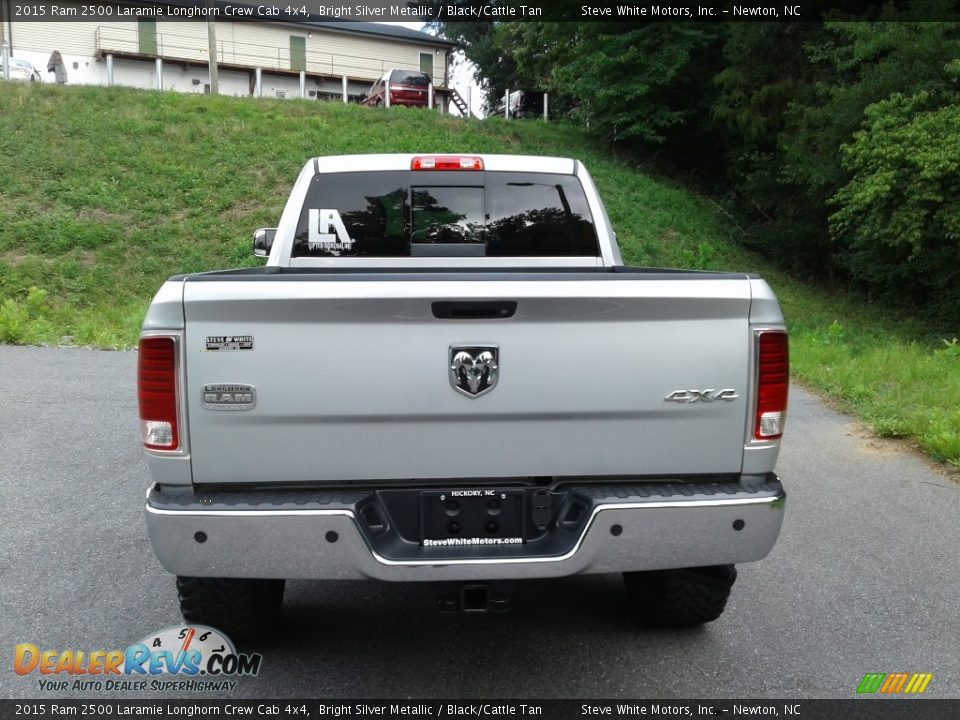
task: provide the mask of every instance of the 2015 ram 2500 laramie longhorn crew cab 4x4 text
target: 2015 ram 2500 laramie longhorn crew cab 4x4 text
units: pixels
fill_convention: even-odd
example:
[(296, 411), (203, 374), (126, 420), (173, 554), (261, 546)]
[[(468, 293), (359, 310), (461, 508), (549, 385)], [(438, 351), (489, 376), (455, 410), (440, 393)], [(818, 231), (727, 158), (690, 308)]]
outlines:
[(145, 513), (152, 546), (164, 567), (176, 575), (184, 617), (239, 635), (255, 634), (280, 610), (285, 578), (456, 581), (467, 609), (486, 608), (490, 581), (620, 572), (637, 619), (647, 624), (688, 625), (715, 620), (722, 612), (739, 563), (766, 557), (780, 531), (785, 495), (774, 469), (785, 419), (788, 382), (787, 338), (779, 305), (765, 281), (745, 274), (624, 267), (606, 211), (585, 167), (574, 159), (510, 156), (364, 155), (315, 158), (302, 169), (276, 229), (256, 232), (255, 253), (269, 257), (265, 267), (175, 276), (162, 285), (145, 317), (139, 355), (139, 403), (143, 439), (153, 480)]

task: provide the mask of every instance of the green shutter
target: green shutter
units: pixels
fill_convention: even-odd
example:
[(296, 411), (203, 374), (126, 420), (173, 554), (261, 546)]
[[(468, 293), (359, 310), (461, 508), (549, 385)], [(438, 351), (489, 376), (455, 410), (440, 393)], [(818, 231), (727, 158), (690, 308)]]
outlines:
[(155, 20), (138, 20), (138, 34), (139, 52), (142, 54), (157, 55), (157, 26)]
[(432, 82), (433, 79), (433, 53), (420, 53), (420, 71), (426, 73), (430, 78)]
[(306, 38), (301, 36), (290, 36), (290, 68), (293, 70), (302, 71), (306, 71)]

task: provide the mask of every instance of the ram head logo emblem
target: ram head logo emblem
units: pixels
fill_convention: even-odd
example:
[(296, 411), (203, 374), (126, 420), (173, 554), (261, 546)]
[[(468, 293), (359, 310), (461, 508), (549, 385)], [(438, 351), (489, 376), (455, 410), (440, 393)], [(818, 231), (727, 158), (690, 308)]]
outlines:
[(454, 389), (468, 397), (476, 398), (492, 390), (497, 383), (499, 375), (499, 348), (495, 346), (451, 346), (449, 350), (449, 379)]

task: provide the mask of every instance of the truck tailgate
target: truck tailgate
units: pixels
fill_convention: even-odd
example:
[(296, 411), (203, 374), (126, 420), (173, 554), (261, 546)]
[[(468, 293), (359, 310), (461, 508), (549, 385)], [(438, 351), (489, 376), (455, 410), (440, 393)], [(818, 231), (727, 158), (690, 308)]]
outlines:
[[(599, 274), (585, 278), (511, 279), (503, 272), (486, 280), (372, 275), (330, 276), (191, 277), (184, 283), (186, 394), (194, 483), (323, 482), (547, 476), (631, 476), (739, 472), (742, 462), (750, 370), (749, 283), (744, 277), (654, 276), (633, 278)], [(500, 377), (491, 391), (474, 398), (453, 388), (449, 372), (451, 347), (496, 346)], [(511, 317), (489, 319), (435, 317), (434, 302), (508, 301), (517, 305)], [(255, 388), (255, 407), (233, 411), (204, 402), (204, 393), (239, 385)], [(737, 398), (699, 402), (669, 402), (668, 394), (692, 389), (733, 389)], [(249, 337), (253, 343), (231, 343), (224, 338)]]

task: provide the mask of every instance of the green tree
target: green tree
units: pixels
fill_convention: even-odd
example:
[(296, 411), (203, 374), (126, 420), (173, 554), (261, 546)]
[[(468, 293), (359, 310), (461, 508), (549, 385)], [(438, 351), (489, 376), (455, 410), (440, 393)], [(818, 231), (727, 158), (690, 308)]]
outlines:
[(960, 54), (960, 24), (943, 22), (905, 22), (919, 6), (945, 10), (952, 2), (923, 2), (899, 11), (888, 4), (877, 22), (830, 22), (825, 25), (828, 36), (821, 42), (807, 46), (810, 59), (820, 70), (814, 99), (800, 98), (791, 102), (787, 117), (788, 131), (781, 139), (785, 177), (806, 190), (812, 200), (822, 205), (847, 180), (840, 161), (840, 148), (862, 124), (866, 107), (898, 93), (912, 95), (923, 90), (936, 91), (949, 88), (953, 80), (946, 70), (948, 64)]
[(664, 146), (672, 138), (680, 141), (682, 133), (698, 132), (704, 126), (693, 121), (706, 115), (705, 78), (716, 71), (715, 62), (725, 26), (717, 24), (676, 23), (518, 23), (502, 30), (501, 39), (510, 41), (519, 76), (529, 79), (561, 100), (572, 118), (614, 142), (624, 141)]
[(816, 67), (810, 62), (807, 47), (825, 37), (822, 24), (810, 22), (778, 22), (774, 23), (735, 23), (730, 25), (728, 37), (723, 49), (723, 68), (712, 78), (717, 92), (711, 108), (711, 118), (720, 139), (712, 161), (717, 170), (709, 189), (725, 196), (737, 209), (747, 229), (745, 242), (776, 257), (782, 265), (796, 269), (806, 268), (809, 256), (822, 257), (828, 253), (825, 225), (825, 211), (812, 209), (804, 190), (786, 178), (781, 143), (786, 133), (788, 110), (795, 104), (805, 105), (815, 99)]
[(715, 77), (719, 93), (711, 112), (728, 152), (725, 167), (731, 195), (747, 222), (748, 236), (764, 252), (790, 268), (826, 278), (850, 269), (828, 228), (829, 201), (849, 179), (849, 169), (841, 163), (841, 146), (850, 142), (864, 120), (865, 109), (900, 92), (910, 97), (921, 91), (947, 93), (955, 82), (945, 68), (960, 52), (960, 24), (949, 22), (906, 22), (917, 15), (944, 16), (954, 7), (948, 0), (927, 0), (870, 8), (855, 21), (734, 25), (724, 49), (726, 67)]
[(495, 98), (502, 97), (505, 88), (519, 86), (516, 65), (511, 50), (503, 44), (498, 28), (500, 23), (477, 21), (479, 22), (447, 22), (439, 24), (439, 30), (443, 37), (455, 41), (464, 52), (466, 56), (476, 67), (474, 79), (486, 92), (488, 112), (496, 103)]
[[(957, 93), (937, 95), (923, 90), (910, 98), (900, 94), (868, 107), (864, 126), (843, 149), (842, 166), (852, 177), (830, 200), (838, 209), (830, 218), (831, 228), (840, 246), (840, 259), (854, 277), (889, 296), (907, 296), (917, 302), (955, 311), (960, 308), (960, 107)], [(951, 66), (960, 70), (960, 61)]]

